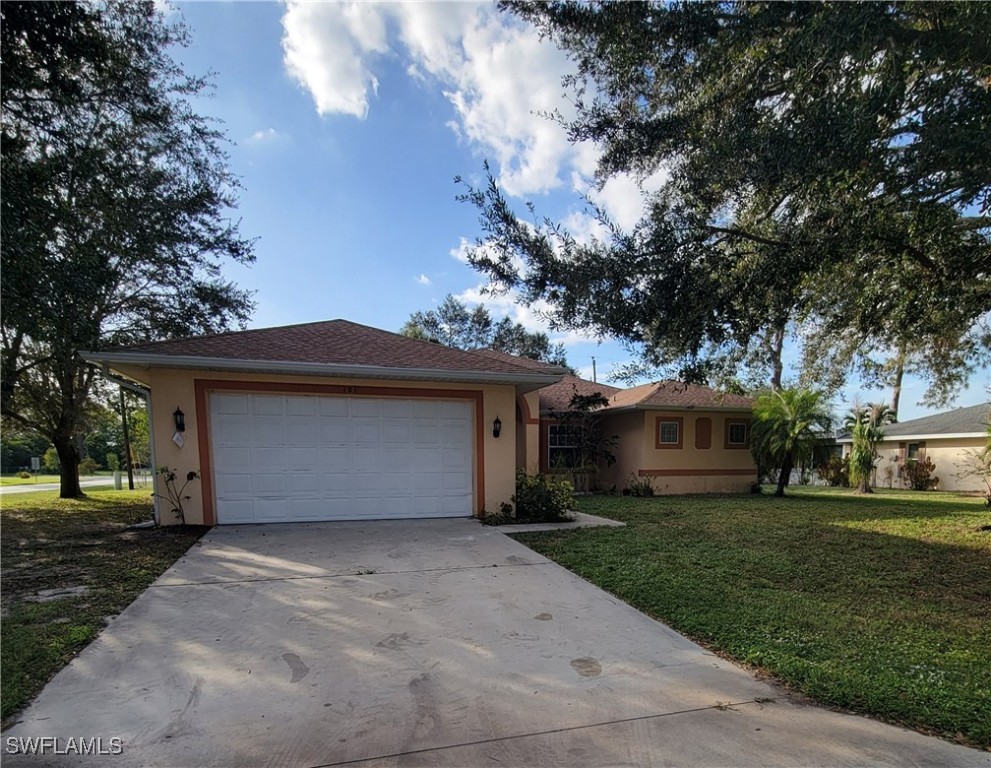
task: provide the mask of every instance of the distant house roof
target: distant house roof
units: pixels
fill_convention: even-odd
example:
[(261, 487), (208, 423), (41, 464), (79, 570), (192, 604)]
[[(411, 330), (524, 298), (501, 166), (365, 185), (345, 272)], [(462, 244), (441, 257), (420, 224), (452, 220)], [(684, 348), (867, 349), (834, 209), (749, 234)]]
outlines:
[[(883, 426), (884, 440), (902, 440), (908, 438), (980, 437), (985, 435), (991, 414), (991, 402), (977, 405)], [(852, 437), (848, 432), (836, 438), (839, 443), (852, 443)]]
[(82, 352), (83, 358), (97, 363), (221, 370), (243, 370), (342, 376), (349, 375), (394, 376), (404, 374), (412, 378), (503, 382), (529, 384), (529, 390), (557, 381), (562, 370), (500, 353), (495, 355), (461, 350), (433, 342), (415, 339), (344, 320), (331, 320), (295, 325), (233, 332), (147, 343), (101, 352)]
[(558, 382), (545, 387), (539, 390), (539, 401), (541, 414), (547, 414), (551, 412), (569, 412), (572, 398), (576, 393), (583, 396), (589, 396), (598, 393), (607, 398), (621, 390), (615, 387), (590, 381), (571, 375), (566, 375)]
[(721, 392), (704, 386), (683, 384), (675, 381), (666, 380), (617, 391), (610, 398), (609, 410), (640, 409), (688, 409), (729, 410), (738, 411), (751, 409), (754, 401), (750, 398), (734, 394)]

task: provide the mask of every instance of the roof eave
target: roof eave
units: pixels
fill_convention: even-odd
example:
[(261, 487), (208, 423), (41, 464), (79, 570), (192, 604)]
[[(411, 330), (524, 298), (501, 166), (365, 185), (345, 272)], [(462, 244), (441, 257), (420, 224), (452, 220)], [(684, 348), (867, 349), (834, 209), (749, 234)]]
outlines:
[(561, 377), (557, 375), (536, 373), (511, 373), (495, 371), (463, 371), (446, 369), (414, 368), (344, 364), (219, 358), (195, 356), (159, 355), (150, 353), (102, 352), (80, 351), (79, 355), (88, 362), (104, 365), (129, 365), (141, 367), (172, 368), (239, 372), (288, 374), (336, 377), (400, 379), (476, 383), (513, 384), (520, 393), (532, 391), (557, 382)]
[[(958, 433), (924, 433), (900, 435), (883, 435), (878, 443), (893, 442), (901, 442), (925, 440), (950, 439), (978, 439), (987, 437), (987, 432), (962, 432)], [(840, 444), (852, 444), (852, 436), (838, 437), (835, 441)]]
[(696, 406), (648, 404), (634, 404), (604, 408), (599, 412), (606, 413), (618, 413), (636, 410), (659, 411), (674, 411), (681, 412), (700, 411), (711, 412), (709, 411), (740, 413), (751, 413), (752, 407), (748, 406), (728, 406), (700, 405)]

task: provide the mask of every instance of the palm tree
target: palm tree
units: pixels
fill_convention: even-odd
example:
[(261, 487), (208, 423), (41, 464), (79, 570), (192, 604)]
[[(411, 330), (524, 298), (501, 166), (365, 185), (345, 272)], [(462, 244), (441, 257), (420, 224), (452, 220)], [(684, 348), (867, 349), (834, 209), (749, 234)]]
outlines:
[(816, 440), (831, 430), (832, 420), (830, 410), (822, 393), (812, 390), (789, 388), (765, 392), (757, 398), (753, 407), (754, 423), (752, 429), (752, 450), (759, 464), (768, 460), (781, 467), (775, 496), (783, 496), (792, 470), (796, 463), (811, 458)]
[(871, 480), (877, 458), (876, 446), (883, 438), (883, 425), (897, 422), (896, 415), (892, 408), (884, 403), (868, 403), (862, 406), (856, 403), (845, 418), (844, 425), (852, 434), (853, 441), (850, 459), (851, 479), (855, 481), (857, 493), (872, 493)]

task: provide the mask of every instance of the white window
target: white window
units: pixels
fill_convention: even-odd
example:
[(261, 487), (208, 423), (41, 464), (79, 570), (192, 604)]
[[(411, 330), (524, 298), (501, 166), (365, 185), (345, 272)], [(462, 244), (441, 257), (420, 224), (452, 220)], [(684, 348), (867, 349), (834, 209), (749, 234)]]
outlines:
[(656, 447), (668, 447), (675, 448), (681, 446), (681, 419), (660, 419), (657, 423)]
[(548, 467), (553, 468), (574, 468), (578, 466), (580, 456), (581, 438), (581, 427), (576, 425), (560, 424), (549, 424), (548, 429)]
[(747, 424), (744, 422), (730, 422), (728, 425), (728, 444), (731, 446), (742, 446), (746, 445), (747, 439)]

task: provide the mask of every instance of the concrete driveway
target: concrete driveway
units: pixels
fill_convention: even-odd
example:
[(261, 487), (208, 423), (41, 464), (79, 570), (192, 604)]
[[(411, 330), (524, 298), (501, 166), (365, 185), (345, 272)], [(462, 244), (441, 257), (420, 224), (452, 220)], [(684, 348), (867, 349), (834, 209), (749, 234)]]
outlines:
[[(223, 766), (600, 766), (991, 765), (991, 755), (872, 721), (801, 704), (499, 533), (468, 519), (215, 528), (107, 628), (96, 641), (54, 679), (4, 740), (4, 765)], [(11, 756), (11, 737), (56, 736), (63, 752), (72, 738), (102, 737), (104, 749), (113, 750), (112, 736), (123, 740), (122, 756)]]

